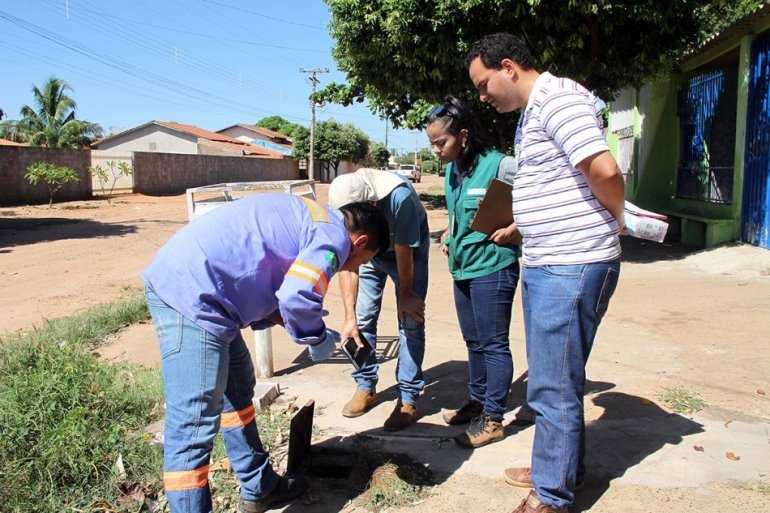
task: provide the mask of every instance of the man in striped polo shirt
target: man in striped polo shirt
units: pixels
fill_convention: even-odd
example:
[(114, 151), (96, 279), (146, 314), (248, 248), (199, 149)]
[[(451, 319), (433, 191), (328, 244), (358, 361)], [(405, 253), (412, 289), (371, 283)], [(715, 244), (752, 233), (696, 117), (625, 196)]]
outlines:
[(528, 365), (528, 402), (537, 414), (531, 468), (506, 468), (505, 481), (516, 486), (535, 488), (514, 512), (566, 512), (584, 481), (585, 429), (583, 407), (586, 363), (599, 325), (618, 281), (621, 250), (618, 237), (623, 228), (624, 182), (603, 136), (602, 101), (574, 81), (535, 71), (529, 50), (520, 39), (509, 34), (494, 34), (477, 41), (466, 59), (470, 77), (483, 100), (502, 113), (522, 110), (514, 144), (519, 170), (513, 181), (513, 216), (523, 237), (522, 278), (521, 282)]
[(208, 480), (210, 456), (216, 434), (221, 429), (230, 463), (240, 483), (239, 513), (262, 513), (305, 492), (309, 483), (300, 475), (279, 476), (273, 469), (258, 434), (253, 403), (255, 376), (252, 362), (240, 330), (246, 328), (263, 329), (280, 323), (294, 342), (306, 345), (314, 362), (327, 358), (336, 346), (322, 319), (322, 304), (332, 276), (340, 270), (356, 270), (389, 244), (388, 224), (378, 209), (361, 202), (334, 211), (306, 198), (285, 194), (262, 194), (243, 198), (218, 208), (182, 228), (158, 251), (149, 267), (142, 274), (147, 302), (159, 338), (166, 410), (164, 454), (164, 484), (172, 513), (201, 513), (213, 511)]

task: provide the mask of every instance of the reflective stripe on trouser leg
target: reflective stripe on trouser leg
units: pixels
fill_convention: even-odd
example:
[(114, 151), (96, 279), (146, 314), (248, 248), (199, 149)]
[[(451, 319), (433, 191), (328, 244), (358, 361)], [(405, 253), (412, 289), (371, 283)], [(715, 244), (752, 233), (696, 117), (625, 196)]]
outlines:
[(166, 491), (179, 491), (192, 490), (197, 488), (201, 488), (207, 485), (208, 481), (208, 476), (209, 464), (194, 470), (186, 471), (164, 472), (163, 477)]
[(205, 331), (166, 305), (151, 291), (146, 291), (146, 298), (159, 339), (166, 408), (164, 455), (164, 480), (167, 485), (167, 496), (171, 511), (175, 513), (210, 513), (212, 509), (207, 473), (214, 439), (218, 430), (224, 391), (226, 386), (229, 355), (228, 343)]
[(245, 342), (240, 333), (230, 343), (230, 356), (227, 383), (224, 395), (224, 405), (221, 420), (221, 431), (230, 463), (241, 484), (241, 496), (247, 500), (258, 500), (271, 492), (278, 482), (278, 476), (271, 467), (268, 456), (259, 437), (253, 400), (256, 382), (253, 364)]

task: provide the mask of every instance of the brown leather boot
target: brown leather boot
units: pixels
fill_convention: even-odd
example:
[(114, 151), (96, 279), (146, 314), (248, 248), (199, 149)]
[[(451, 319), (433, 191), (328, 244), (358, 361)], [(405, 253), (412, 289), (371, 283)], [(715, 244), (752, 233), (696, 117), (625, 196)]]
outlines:
[[(517, 487), (526, 488), (532, 488), (534, 487), (531, 475), (531, 471), (530, 467), (513, 467), (504, 469), (504, 479), (507, 484)], [(574, 489), (575, 492), (583, 490), (586, 485), (585, 479), (579, 479), (576, 483)]]
[(443, 414), (443, 418), (446, 423), (450, 425), (459, 425), (469, 423), (473, 418), (477, 417), (483, 413), (483, 404), (475, 400), (471, 399), (465, 405), (458, 409), (448, 413)]
[(397, 431), (405, 428), (413, 424), (417, 418), (417, 410), (414, 404), (402, 404), (399, 402), (389, 417), (385, 422), (383, 428), (388, 431)]
[(560, 509), (556, 509), (541, 502), (537, 497), (533, 489), (529, 494), (512, 513), (568, 513), (568, 508), (565, 507)]
[(342, 415), (349, 418), (359, 417), (368, 411), (371, 406), (376, 402), (377, 398), (376, 391), (356, 390), (352, 397), (342, 409)]
[(498, 421), (493, 420), (490, 416), (482, 414), (472, 420), (467, 430), (463, 433), (454, 437), (454, 440), (460, 445), (471, 448), (478, 448), (501, 440), (505, 437), (502, 423)]

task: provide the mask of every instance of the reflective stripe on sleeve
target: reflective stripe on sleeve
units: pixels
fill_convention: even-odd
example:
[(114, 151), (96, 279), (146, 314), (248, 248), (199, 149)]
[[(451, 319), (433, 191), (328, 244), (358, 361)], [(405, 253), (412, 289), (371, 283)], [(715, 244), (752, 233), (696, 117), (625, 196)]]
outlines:
[(324, 222), (328, 223), (329, 219), (327, 214), (324, 208), (318, 203), (303, 196), (299, 197), (304, 201), (310, 210), (311, 216), (314, 222)]
[(247, 425), (255, 419), (255, 409), (254, 404), (242, 410), (232, 412), (222, 413), (221, 418), (221, 428), (239, 428)]
[(292, 275), (296, 277), (301, 278), (314, 284), (315, 287), (321, 296), (325, 296), (328, 288), (328, 281), (324, 273), (319, 269), (305, 262), (295, 261), (288, 270), (287, 275)]
[(163, 477), (166, 491), (180, 491), (200, 488), (206, 486), (208, 479), (209, 464), (205, 466), (191, 471), (164, 472)]

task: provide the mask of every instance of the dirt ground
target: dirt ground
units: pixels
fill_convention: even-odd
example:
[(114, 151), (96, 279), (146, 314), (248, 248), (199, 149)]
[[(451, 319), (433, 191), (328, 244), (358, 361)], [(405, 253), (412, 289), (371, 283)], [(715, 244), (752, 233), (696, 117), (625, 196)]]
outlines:
[[(700, 511), (770, 511), (770, 401), (765, 393), (770, 387), (770, 251), (738, 244), (697, 252), (674, 243), (654, 244), (626, 238), (620, 284), (601, 328), (588, 367), (590, 383), (585, 412), (589, 425), (589, 487), (578, 499), (572, 511), (613, 512)], [(142, 286), (138, 276), (158, 248), (188, 220), (185, 195), (154, 197), (129, 194), (117, 196), (109, 203), (101, 199), (44, 206), (0, 207), (0, 294), (7, 299), (0, 315), (0, 334), (31, 328), (49, 318), (68, 315), (91, 306), (120, 298), (128, 290)], [(420, 406), (424, 420), (408, 436), (387, 440), (377, 428), (393, 406), (391, 402), (348, 424), (337, 412), (352, 391), (349, 376), (339, 380), (340, 366), (308, 366), (284, 334), (274, 330), (276, 378), (295, 395), (318, 393), (318, 380), (323, 380), (335, 395), (323, 403), (324, 413), (315, 421), (328, 431), (337, 430), (344, 436), (364, 432), (426, 460), (445, 477), (422, 503), (411, 507), (409, 511), (510, 511), (526, 493), (506, 486), (499, 477), (505, 466), (526, 464), (533, 429), (509, 432), (511, 439), (465, 455), (457, 461), (436, 450), (448, 436), (430, 438), (436, 443), (420, 452), (413, 447), (414, 441), (446, 427), (440, 425), (440, 409), (453, 406), (442, 398), (453, 396), (460, 405), (464, 388), (464, 349), (454, 313), (450, 278), (437, 247), (432, 248), (427, 318), (426, 379), (430, 382)], [(133, 327), (103, 350), (106, 357), (130, 359), (148, 365), (158, 365), (151, 325)], [(517, 293), (511, 332), (516, 380), (512, 388), (512, 408), (522, 398), (526, 372), (520, 300)], [(694, 415), (675, 415), (658, 398), (664, 389), (676, 386), (698, 393), (708, 406)], [(286, 511), (351, 511), (349, 504), (335, 502), (291, 507)], [(342, 321), (339, 295), (333, 286), (326, 303), (331, 326)], [(442, 230), (447, 222), (446, 210), (430, 210), (431, 232)], [(392, 385), (393, 360), (385, 363), (380, 386)], [(436, 176), (424, 176), (418, 191), (440, 184)], [(392, 302), (386, 302), (383, 323), (393, 314)], [(325, 201), (327, 186), (318, 186), (319, 201)], [(740, 459), (727, 458), (728, 451)]]

